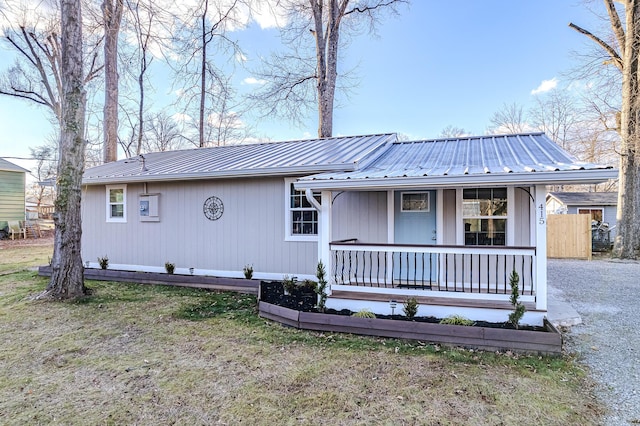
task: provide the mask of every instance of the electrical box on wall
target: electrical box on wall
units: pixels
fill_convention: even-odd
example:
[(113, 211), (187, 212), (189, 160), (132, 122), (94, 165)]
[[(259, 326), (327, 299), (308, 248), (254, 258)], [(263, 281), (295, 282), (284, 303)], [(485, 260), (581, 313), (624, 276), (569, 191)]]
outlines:
[(139, 197), (139, 215), (140, 221), (149, 222), (155, 222), (160, 221), (159, 212), (159, 194), (141, 194)]

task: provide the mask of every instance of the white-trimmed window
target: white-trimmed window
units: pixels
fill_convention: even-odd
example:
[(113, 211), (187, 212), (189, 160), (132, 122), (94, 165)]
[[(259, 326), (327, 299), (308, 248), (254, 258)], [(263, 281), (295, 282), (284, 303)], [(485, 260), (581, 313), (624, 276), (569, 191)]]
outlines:
[(463, 190), (463, 211), (464, 239), (465, 245), (489, 245), (493, 246), (498, 245), (502, 246), (506, 245), (507, 213), (507, 188), (472, 188)]
[(126, 185), (106, 185), (106, 222), (126, 222), (127, 219), (126, 214), (127, 209), (126, 204), (127, 197), (126, 190)]
[[(306, 197), (305, 191), (296, 190), (293, 185), (296, 179), (285, 179), (285, 240), (290, 241), (317, 241), (318, 229), (318, 212), (311, 204)], [(314, 197), (320, 204), (321, 200), (320, 193), (314, 193)]]

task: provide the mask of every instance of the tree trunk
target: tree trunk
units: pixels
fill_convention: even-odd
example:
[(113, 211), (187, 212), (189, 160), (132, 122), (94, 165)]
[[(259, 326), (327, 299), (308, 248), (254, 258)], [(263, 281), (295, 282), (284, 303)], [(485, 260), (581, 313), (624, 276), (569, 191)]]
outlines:
[(614, 255), (623, 258), (637, 258), (640, 247), (640, 224), (638, 220), (640, 212), (640, 156), (640, 95), (638, 91), (640, 87), (640, 71), (638, 61), (640, 57), (640, 46), (638, 42), (640, 38), (640, 2), (631, 0), (625, 3), (626, 28), (625, 41), (622, 51), (622, 60), (623, 64), (622, 73), (623, 79), (621, 121), (621, 148), (617, 221), (618, 230), (614, 247)]
[(105, 33), (104, 50), (105, 90), (104, 118), (103, 122), (104, 132), (104, 154), (103, 158), (105, 163), (117, 160), (118, 112), (118, 71), (117, 67), (118, 55), (118, 38), (123, 9), (123, 0), (104, 0), (102, 6)]
[(57, 195), (55, 204), (56, 212), (54, 216), (55, 230), (51, 280), (43, 296), (59, 299), (77, 298), (86, 294), (81, 253), (81, 184), (84, 167), (84, 156), (85, 150), (84, 131), (86, 98), (83, 83), (82, 46), (82, 20), (80, 0), (61, 0), (62, 88), (62, 119), (60, 131), (58, 177), (57, 175)]

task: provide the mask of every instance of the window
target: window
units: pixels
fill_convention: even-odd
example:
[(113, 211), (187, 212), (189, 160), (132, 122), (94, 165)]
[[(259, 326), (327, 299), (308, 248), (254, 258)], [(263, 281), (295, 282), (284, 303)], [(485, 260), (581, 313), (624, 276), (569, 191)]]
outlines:
[(463, 219), (464, 227), (465, 245), (506, 245), (507, 190), (506, 188), (480, 188), (476, 189), (463, 189)]
[(591, 216), (591, 220), (593, 221), (602, 222), (603, 220), (603, 209), (601, 208), (595, 208), (587, 207), (585, 208), (579, 208), (578, 210), (578, 214), (588, 214)]
[(107, 222), (126, 222), (126, 185), (108, 185), (106, 188), (106, 218)]
[[(296, 190), (292, 184), (296, 181), (291, 179), (285, 179), (286, 191), (286, 221), (285, 219), (286, 232), (285, 239), (295, 241), (316, 241), (318, 233), (318, 212), (311, 204), (306, 197), (305, 191)], [(314, 192), (314, 197), (320, 204), (321, 200), (320, 194)]]
[(401, 195), (401, 212), (430, 212), (430, 202), (429, 193), (425, 192), (403, 192)]

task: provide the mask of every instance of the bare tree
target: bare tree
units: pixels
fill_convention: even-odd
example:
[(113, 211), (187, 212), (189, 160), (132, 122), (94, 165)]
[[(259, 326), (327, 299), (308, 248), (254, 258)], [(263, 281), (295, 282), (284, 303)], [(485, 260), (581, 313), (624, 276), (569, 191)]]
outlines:
[[(62, 108), (61, 104), (62, 84), (60, 29), (58, 18), (46, 15), (31, 18), (35, 21), (28, 24), (25, 20), (15, 27), (5, 30), (3, 38), (14, 51), (18, 53), (18, 58), (14, 64), (4, 72), (0, 80), (0, 94), (27, 101), (45, 107), (53, 114), (54, 122), (58, 125), (62, 125)], [(85, 55), (91, 58), (84, 78), (86, 83), (97, 77), (102, 69), (97, 60), (96, 46), (92, 45), (85, 48)], [(17, 15), (27, 14), (27, 11), (18, 11)]]
[(38, 208), (45, 198), (53, 199), (53, 186), (48, 184), (56, 179), (57, 159), (57, 145), (55, 142), (50, 144), (30, 148), (31, 157), (36, 160), (36, 165), (32, 173), (37, 180), (33, 188), (33, 192)]
[(55, 229), (51, 279), (44, 293), (40, 297), (63, 299), (82, 297), (87, 293), (84, 283), (84, 273), (81, 256), (81, 187), (84, 164), (85, 141), (84, 136), (86, 94), (84, 88), (83, 64), (82, 23), (81, 0), (61, 0), (61, 61), (60, 74), (62, 83), (61, 102), (61, 119), (57, 189), (54, 219)]
[[(228, 65), (241, 52), (238, 43), (229, 36), (230, 31), (241, 27), (247, 23), (242, 18), (247, 6), (246, 0), (200, 0), (195, 9), (192, 10), (193, 19), (184, 23), (179, 50), (181, 54), (176, 69), (176, 81), (180, 89), (179, 101), (182, 105), (184, 114), (194, 118), (193, 122), (197, 127), (196, 146), (203, 147), (212, 144), (226, 144), (228, 136), (227, 130), (214, 127), (225, 124), (225, 118), (232, 109), (234, 93), (229, 84), (229, 78), (225, 74), (224, 65)], [(219, 138), (210, 139), (215, 130)], [(223, 117), (222, 122), (215, 117)]]
[(118, 132), (118, 65), (118, 41), (124, 5), (122, 0), (103, 0), (102, 6), (104, 33), (104, 53), (105, 83), (104, 92), (105, 96), (104, 105), (103, 125), (104, 137), (104, 157), (103, 159), (105, 163), (117, 160)]
[(143, 149), (146, 152), (169, 151), (179, 149), (184, 147), (186, 141), (182, 135), (182, 131), (179, 125), (169, 116), (164, 112), (159, 112), (150, 116), (146, 121), (146, 131), (144, 132)]
[(529, 110), (529, 116), (533, 127), (543, 132), (567, 151), (572, 151), (572, 143), (578, 121), (578, 112), (575, 99), (569, 96), (566, 92), (559, 90), (554, 90), (544, 95), (537, 95), (535, 99), (535, 106)]
[(531, 129), (527, 124), (526, 115), (522, 106), (515, 103), (509, 104), (504, 103), (502, 109), (494, 113), (490, 120), (491, 126), (488, 130), (489, 133), (523, 133)]
[(281, 0), (277, 4), (287, 10), (290, 23), (282, 32), (283, 42), (288, 45), (290, 51), (284, 54), (275, 54), (258, 73), (267, 83), (262, 90), (250, 97), (261, 106), (267, 115), (277, 114), (299, 122), (304, 115), (316, 105), (318, 116), (318, 137), (330, 137), (333, 133), (333, 116), (335, 99), (339, 76), (338, 66), (342, 42), (346, 37), (359, 33), (365, 27), (373, 32), (383, 12), (397, 13), (398, 7), (409, 2), (405, 0)]
[(455, 138), (463, 136), (465, 136), (471, 134), (464, 129), (453, 125), (447, 125), (441, 132), (439, 136), (441, 138)]
[(603, 0), (609, 19), (610, 25), (615, 37), (611, 42), (607, 42), (589, 31), (571, 23), (570, 27), (591, 39), (606, 55), (608, 59), (607, 64), (615, 66), (622, 75), (620, 123), (619, 132), (621, 139), (617, 222), (618, 228), (614, 246), (614, 255), (623, 258), (638, 258), (640, 251), (640, 125), (638, 119), (640, 115), (640, 69), (638, 65), (640, 58), (640, 0), (617, 0), (623, 6), (622, 18), (613, 0)]

